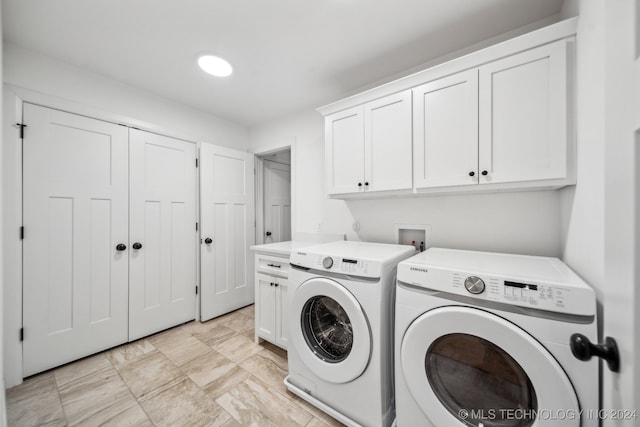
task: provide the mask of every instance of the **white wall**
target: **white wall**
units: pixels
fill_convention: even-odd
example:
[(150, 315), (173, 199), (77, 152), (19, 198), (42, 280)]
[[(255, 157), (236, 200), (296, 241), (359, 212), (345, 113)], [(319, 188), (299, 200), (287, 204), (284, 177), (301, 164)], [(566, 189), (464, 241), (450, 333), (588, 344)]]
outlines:
[[(324, 182), (324, 128), (322, 115), (314, 111), (307, 111), (251, 130), (250, 149), (255, 152), (274, 145), (279, 141), (296, 139), (296, 147), (293, 160), (296, 186), (294, 213), (296, 220), (294, 232), (346, 233), (348, 239), (392, 243), (395, 238), (395, 224), (425, 224), (431, 226), (431, 245), (436, 246), (554, 256), (561, 256), (560, 192), (549, 191), (393, 198), (349, 201), (327, 199)], [(355, 221), (361, 226), (359, 232), (354, 232), (352, 226)]]
[[(4, 427), (7, 423), (6, 416), (6, 398), (5, 389), (4, 366), (3, 360), (4, 348), (3, 339), (0, 339), (0, 378), (2, 381), (0, 392), (0, 427)], [(4, 307), (4, 293), (5, 285), (3, 265), (3, 245), (0, 245), (0, 307)], [(2, 226), (3, 222), (3, 210), (1, 207), (5, 205), (2, 202), (4, 193), (3, 186), (3, 177), (0, 173), (0, 242), (4, 242)], [(3, 58), (2, 49), (0, 46), (0, 81), (2, 81), (2, 66)], [(0, 165), (3, 165), (3, 144), (0, 143)], [(2, 129), (3, 119), (2, 112), (4, 111), (0, 102), (0, 129)], [(0, 334), (3, 334), (3, 316), (0, 314)], [(2, 27), (1, 10), (0, 13), (0, 33), (2, 33)], [(2, 87), (0, 87), (0, 101), (2, 98)]]
[(112, 79), (68, 64), (23, 48), (11, 43), (4, 42), (4, 82), (82, 105), (91, 110), (120, 116), (130, 124), (149, 130), (194, 141), (201, 141), (243, 150), (248, 145), (248, 130), (244, 127), (188, 106), (171, 101), (146, 91), (119, 82)]
[(15, 124), (22, 121), (19, 99), (35, 100), (40, 104), (125, 124), (175, 137), (245, 150), (249, 142), (247, 129), (241, 126), (99, 75), (24, 49), (6, 42), (4, 48), (4, 91), (2, 98), (3, 113), (2, 140), (3, 155), (1, 165), (2, 181), (2, 228), (4, 235), (2, 242), (4, 253), (2, 259), (5, 267), (2, 275), (4, 294), (3, 312), (4, 322), (3, 334), (4, 374), (7, 388), (21, 383), (22, 359), (19, 331), (21, 324), (21, 242), (18, 237), (18, 230), (21, 224), (21, 144)]

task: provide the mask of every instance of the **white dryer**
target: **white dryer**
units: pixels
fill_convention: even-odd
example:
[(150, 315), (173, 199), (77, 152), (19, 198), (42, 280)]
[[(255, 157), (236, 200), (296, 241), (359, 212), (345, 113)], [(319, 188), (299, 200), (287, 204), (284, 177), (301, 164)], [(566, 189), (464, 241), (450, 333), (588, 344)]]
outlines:
[(288, 298), (289, 306), (289, 334), (288, 361), (289, 373), (285, 381), (287, 389), (346, 424), (352, 426), (389, 427), (394, 419), (393, 366), (393, 309), (397, 263), (415, 254), (414, 246), (341, 241), (309, 247), (291, 253)]
[(575, 359), (570, 349), (570, 336), (575, 333), (583, 334), (592, 341), (597, 341), (596, 302), (594, 291), (557, 258), (536, 257), (432, 248), (399, 264), (396, 303), (395, 379), (397, 427), (512, 426), (524, 427), (569, 426), (598, 426), (598, 363), (595, 359), (585, 362)]

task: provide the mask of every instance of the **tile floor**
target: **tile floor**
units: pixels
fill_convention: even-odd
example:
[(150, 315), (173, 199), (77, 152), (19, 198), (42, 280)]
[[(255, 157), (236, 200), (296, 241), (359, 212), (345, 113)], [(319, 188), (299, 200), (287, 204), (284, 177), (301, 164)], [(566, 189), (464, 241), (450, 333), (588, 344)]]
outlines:
[(126, 344), (26, 379), (24, 383), (7, 391), (8, 426), (72, 426), (76, 425), (153, 426), (307, 426), (313, 427), (342, 426), (339, 422), (287, 391), (283, 383), (287, 370), (286, 352), (266, 342), (259, 345), (254, 343), (254, 306), (249, 306), (205, 323), (191, 322), (134, 342)]

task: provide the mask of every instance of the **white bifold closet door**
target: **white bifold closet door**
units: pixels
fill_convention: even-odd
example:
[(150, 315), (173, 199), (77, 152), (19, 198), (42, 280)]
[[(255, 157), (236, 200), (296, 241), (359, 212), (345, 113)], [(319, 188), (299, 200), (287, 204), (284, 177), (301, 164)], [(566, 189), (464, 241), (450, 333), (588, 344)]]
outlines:
[(128, 250), (117, 251), (117, 244), (128, 245), (128, 136), (126, 127), (24, 103), (24, 119), (28, 124), (23, 147), (23, 222), (25, 229), (23, 248), (23, 323), (24, 331), (23, 354), (23, 375), (28, 376), (125, 342), (128, 336)]
[(129, 341), (134, 340), (195, 318), (196, 301), (197, 223), (196, 201), (197, 189), (196, 148), (195, 144), (142, 131), (130, 129), (130, 218), (129, 317)]
[(255, 298), (254, 292), (252, 256), (248, 249), (255, 241), (254, 160), (253, 154), (202, 143), (200, 150), (201, 167), (200, 172), (201, 243), (201, 320), (204, 321), (253, 303)]
[(195, 144), (127, 128), (119, 125), (25, 103), (24, 120), (28, 125), (23, 144), (23, 222), (25, 229), (23, 248), (23, 328), (23, 375), (28, 376), (195, 318), (197, 232)]

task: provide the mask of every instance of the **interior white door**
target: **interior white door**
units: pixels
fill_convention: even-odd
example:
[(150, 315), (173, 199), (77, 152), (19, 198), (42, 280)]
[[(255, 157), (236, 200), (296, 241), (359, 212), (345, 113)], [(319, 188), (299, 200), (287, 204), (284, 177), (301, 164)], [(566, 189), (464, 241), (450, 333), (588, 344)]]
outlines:
[(197, 235), (196, 224), (197, 220), (196, 201), (197, 191), (196, 144), (138, 130), (130, 129), (130, 244), (129, 339), (133, 340), (190, 320), (195, 319)]
[(127, 341), (128, 248), (119, 252), (116, 248), (119, 243), (128, 246), (128, 145), (127, 128), (117, 125), (30, 104), (24, 104), (24, 118), (29, 126), (24, 138), (23, 195), (25, 232), (23, 250), (23, 320), (24, 332), (23, 355), (23, 375), (28, 376), (88, 355)]
[(264, 231), (265, 229), (264, 243), (274, 243), (291, 240), (291, 177), (290, 166), (275, 162), (265, 160), (263, 163), (264, 167)]
[(201, 320), (207, 320), (253, 303), (255, 298), (254, 291), (252, 258), (249, 248), (255, 241), (254, 158), (253, 154), (202, 143), (200, 150), (201, 167), (200, 174), (201, 243)]
[(430, 188), (457, 185), (478, 184), (478, 72), (476, 68), (434, 81), (413, 89), (414, 115), (414, 184), (416, 188)]

